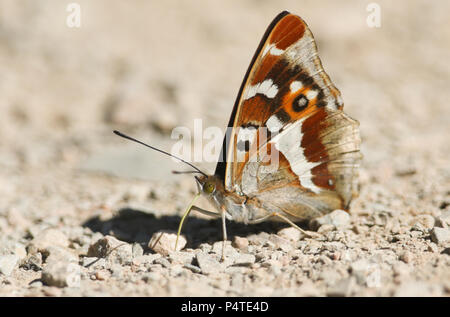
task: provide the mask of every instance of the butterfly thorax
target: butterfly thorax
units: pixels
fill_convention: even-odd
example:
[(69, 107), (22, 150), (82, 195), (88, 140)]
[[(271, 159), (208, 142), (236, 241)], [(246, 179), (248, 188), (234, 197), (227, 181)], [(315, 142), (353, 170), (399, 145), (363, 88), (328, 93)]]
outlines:
[(207, 176), (195, 177), (198, 183), (201, 191), (206, 198), (213, 204), (217, 211), (226, 213), (226, 217), (230, 220), (247, 223), (250, 221), (260, 218), (267, 214), (267, 211), (261, 208), (259, 201), (257, 199), (242, 195), (234, 191), (228, 191), (224, 188), (223, 181), (215, 175), (211, 176)]

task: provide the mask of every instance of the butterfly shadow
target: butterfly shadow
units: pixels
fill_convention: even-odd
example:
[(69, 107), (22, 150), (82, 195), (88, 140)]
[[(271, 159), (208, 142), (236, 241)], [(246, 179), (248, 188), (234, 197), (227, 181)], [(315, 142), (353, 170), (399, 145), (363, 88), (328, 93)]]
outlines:
[[(138, 243), (146, 247), (151, 237), (155, 232), (163, 230), (177, 231), (181, 218), (180, 216), (163, 216), (157, 217), (153, 214), (132, 208), (122, 208), (111, 219), (103, 220), (96, 216), (85, 221), (82, 226), (90, 229), (94, 232), (99, 232), (105, 235), (111, 235), (120, 240), (132, 243)], [(222, 232), (222, 225), (220, 219), (214, 219), (208, 220), (191, 215), (185, 222), (182, 229), (182, 234), (188, 239), (187, 248), (197, 248), (203, 243), (214, 243), (223, 239)], [(235, 236), (246, 237), (264, 232), (268, 234), (275, 233), (282, 228), (289, 227), (288, 224), (273, 222), (269, 222), (251, 225), (227, 221), (227, 228), (228, 240), (233, 240)]]

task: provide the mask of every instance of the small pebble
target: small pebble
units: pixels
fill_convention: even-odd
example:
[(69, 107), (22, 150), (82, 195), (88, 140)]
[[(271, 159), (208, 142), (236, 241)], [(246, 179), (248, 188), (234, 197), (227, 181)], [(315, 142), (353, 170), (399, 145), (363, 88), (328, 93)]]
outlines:
[(52, 228), (49, 228), (39, 232), (31, 241), (29, 247), (31, 245), (36, 249), (40, 251), (45, 251), (48, 247), (52, 247), (59, 246), (65, 248), (69, 246), (69, 241), (66, 235), (60, 231)]
[(251, 254), (240, 254), (235, 260), (233, 265), (236, 266), (251, 266), (256, 260), (255, 256)]
[(41, 270), (43, 262), (42, 256), (43, 255), (39, 252), (36, 253), (30, 254), (24, 259), (20, 265), (20, 266), (26, 270), (30, 270), (37, 271)]
[(414, 219), (412, 222), (413, 225), (419, 224), (425, 229), (431, 229), (434, 227), (435, 221), (434, 217), (433, 216), (424, 214), (425, 215), (420, 215), (414, 218)]
[(80, 270), (80, 266), (74, 263), (60, 262), (52, 262), (47, 265), (43, 269), (41, 278), (44, 284), (49, 286), (64, 287), (74, 287), (79, 286), (81, 277)]
[(154, 254), (148, 254), (137, 257), (133, 259), (133, 262), (137, 264), (137, 263), (142, 264), (146, 266), (153, 264), (153, 263), (155, 260), (160, 258), (162, 256), (158, 253)]
[(97, 280), (102, 280), (100, 281), (106, 280), (109, 276), (108, 272), (105, 270), (100, 270), (95, 273), (95, 275)]
[(281, 237), (291, 241), (299, 241), (303, 236), (303, 234), (297, 229), (293, 227), (288, 227), (282, 229), (277, 232), (277, 235), (281, 236)]
[(114, 237), (110, 236), (106, 236), (101, 238), (94, 243), (90, 245), (88, 252), (88, 257), (98, 257), (102, 258), (105, 257), (116, 248), (120, 246), (123, 242), (120, 241)]
[(232, 246), (236, 248), (241, 250), (245, 250), (248, 248), (249, 244), (249, 242), (247, 238), (239, 237), (240, 236), (235, 236), (233, 241)]
[(253, 234), (247, 237), (247, 240), (248, 238), (250, 244), (258, 246), (260, 245), (264, 245), (266, 243), (270, 236), (269, 234), (265, 232), (262, 232), (258, 234)]
[[(9, 254), (10, 253), (14, 254), (19, 257), (19, 260), (22, 260), (26, 258), (27, 254), (27, 252), (25, 247), (23, 244), (16, 242), (11, 242), (6, 245), (5, 246), (0, 243), (0, 248), (4, 246), (5, 252), (6, 250), (5, 254)], [(2, 252), (0, 251), (0, 253), (4, 253)]]
[(410, 263), (412, 260), (413, 256), (411, 252), (409, 251), (405, 251), (401, 253), (399, 257), (400, 260), (406, 263)]
[(188, 252), (178, 251), (176, 252), (172, 252), (169, 254), (169, 258), (172, 263), (184, 264), (185, 263), (192, 263), (192, 262), (195, 257), (195, 253), (191, 252)]
[(184, 264), (184, 267), (190, 270), (195, 273), (200, 273), (203, 271), (200, 268), (200, 267), (190, 264)]
[(450, 226), (450, 209), (449, 211), (445, 211), (439, 216), (435, 218), (436, 227), (447, 228)]
[(321, 225), (317, 230), (317, 233), (323, 234), (334, 230), (336, 229), (334, 225), (330, 224), (325, 224)]
[(219, 255), (225, 254), (223, 255), (226, 257), (234, 257), (236, 256), (238, 252), (232, 245), (230, 241), (225, 241), (225, 248), (223, 251), (224, 245), (223, 241), (218, 241), (213, 244), (211, 251)]
[(10, 254), (8, 255), (0, 255), (0, 273), (6, 276), (10, 276), (15, 267), (19, 260), (18, 256), (14, 254)]
[(431, 252), (435, 253), (439, 251), (439, 249), (437, 245), (433, 243), (429, 243), (428, 246), (427, 250), (430, 252)]
[(337, 209), (330, 213), (320, 217), (311, 220), (309, 225), (312, 230), (316, 230), (321, 226), (327, 224), (335, 226), (338, 229), (342, 229), (347, 228), (350, 224), (350, 215), (346, 211)]
[(42, 253), (45, 258), (45, 263), (56, 262), (73, 262), (78, 263), (78, 255), (74, 253), (71, 249), (55, 245), (57, 246), (50, 246), (45, 249)]
[(203, 252), (199, 252), (196, 257), (197, 262), (202, 273), (208, 275), (208, 274), (212, 274), (220, 272), (223, 268), (221, 264), (216, 258), (209, 254)]
[(171, 267), (171, 263), (166, 258), (162, 257), (159, 258), (154, 260), (153, 263), (155, 264), (159, 264), (166, 268), (170, 268)]
[(210, 252), (212, 250), (212, 246), (210, 244), (206, 243), (202, 243), (201, 245), (200, 243), (199, 249), (204, 252)]
[(98, 258), (110, 257), (114, 260), (122, 264), (131, 263), (132, 259), (132, 246), (125, 242), (119, 240), (114, 237), (110, 236), (105, 236), (89, 246), (88, 253), (88, 257), (100, 257)]
[(432, 241), (439, 245), (443, 245), (449, 243), (450, 241), (450, 229), (444, 228), (434, 227), (431, 231), (431, 237)]
[(30, 282), (29, 285), (31, 287), (35, 288), (39, 288), (43, 286), (43, 285), (42, 281), (38, 280), (34, 280)]
[(351, 229), (357, 234), (364, 234), (368, 232), (368, 227), (363, 225), (356, 225)]
[(182, 235), (179, 236), (177, 247), (177, 250), (175, 250), (175, 246), (177, 237), (176, 233), (169, 231), (158, 231), (153, 234), (147, 246), (152, 250), (164, 256), (168, 256), (170, 252), (182, 250), (185, 246), (187, 242), (185, 237)]
[(329, 256), (331, 260), (336, 261), (340, 260), (341, 258), (341, 252), (337, 251), (332, 253)]
[(280, 249), (285, 252), (288, 252), (294, 249), (294, 244), (293, 242), (274, 234), (273, 234), (271, 235), (270, 236), (269, 241), (273, 243), (275, 248), (278, 249)]
[(144, 251), (142, 247), (139, 243), (134, 243), (132, 246), (132, 254), (133, 258), (135, 258), (143, 255)]

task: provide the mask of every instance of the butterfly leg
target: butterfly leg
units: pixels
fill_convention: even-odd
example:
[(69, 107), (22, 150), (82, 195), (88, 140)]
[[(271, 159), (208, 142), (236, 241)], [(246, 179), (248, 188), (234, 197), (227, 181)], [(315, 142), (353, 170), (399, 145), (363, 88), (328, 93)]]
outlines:
[(261, 218), (259, 218), (249, 222), (251, 224), (255, 224), (263, 222), (272, 217), (278, 217), (285, 221), (286, 222), (299, 231), (304, 235), (311, 238), (316, 238), (320, 236), (319, 234), (312, 232), (303, 230), (303, 229), (298, 226), (293, 222), (289, 219), (283, 215), (277, 212), (273, 212)]
[(216, 212), (212, 212), (201, 208), (196, 206), (192, 206), (191, 210), (194, 210), (200, 212), (202, 214), (213, 217), (220, 217), (220, 214)]
[(225, 260), (224, 259), (224, 251), (226, 244), (227, 239), (226, 222), (226, 213), (225, 211), (221, 212), (221, 214), (209, 211), (196, 206), (192, 206), (191, 210), (194, 210), (199, 212), (205, 215), (215, 217), (219, 217), (219, 215), (222, 219), (223, 240), (223, 245), (222, 250), (221, 261)]
[(320, 237), (320, 234), (313, 232), (304, 230), (298, 226), (293, 222), (289, 219), (283, 215), (277, 212), (272, 213), (273, 216), (276, 216), (280, 218), (285, 221), (293, 227), (298, 230), (303, 234), (308, 237), (312, 238), (316, 238)]
[(225, 260), (224, 259), (224, 252), (226, 244), (227, 239), (226, 222), (226, 212), (223, 210), (222, 209), (221, 215), (222, 221), (223, 239), (222, 250), (221, 261)]

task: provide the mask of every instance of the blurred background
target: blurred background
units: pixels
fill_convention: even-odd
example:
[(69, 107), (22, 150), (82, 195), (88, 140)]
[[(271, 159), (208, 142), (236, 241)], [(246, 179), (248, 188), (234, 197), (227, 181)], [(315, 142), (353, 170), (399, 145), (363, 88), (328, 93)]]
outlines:
[[(179, 126), (193, 128), (193, 119), (202, 118), (204, 126), (226, 127), (239, 87), (252, 56), (267, 26), (279, 12), (286, 10), (299, 15), (307, 22), (315, 37), (324, 68), (343, 95), (345, 112), (361, 122), (363, 165), (361, 172), (361, 197), (353, 204), (356, 214), (373, 202), (394, 208), (407, 217), (423, 213), (434, 215), (448, 207), (450, 178), (449, 87), (450, 5), (448, 1), (238, 1), (143, 1), (73, 0), (81, 7), (80, 27), (69, 27), (67, 6), (73, 1), (49, 0), (0, 0), (0, 233), (19, 236), (39, 223), (83, 223), (95, 214), (106, 217), (118, 209), (120, 204), (132, 205), (157, 215), (180, 214), (196, 189), (191, 176), (171, 175), (171, 169), (185, 169), (166, 158), (113, 135), (112, 130), (118, 129), (168, 151), (176, 140), (170, 138), (172, 128)], [(376, 3), (381, 11), (380, 28), (367, 25), (369, 3)], [(199, 164), (201, 168), (214, 172), (214, 164)]]
[[(182, 181), (189, 176), (172, 176), (171, 168), (185, 168), (160, 155), (125, 141), (110, 133), (114, 129), (122, 130), (169, 151), (176, 140), (170, 140), (171, 130), (179, 125), (193, 129), (193, 120), (201, 117), (204, 126), (226, 126), (239, 87), (250, 60), (268, 24), (281, 10), (288, 10), (299, 15), (307, 22), (315, 36), (325, 69), (343, 95), (346, 112), (360, 121), (366, 167), (395, 166), (433, 172), (449, 162), (449, 82), (450, 66), (447, 61), (450, 39), (450, 30), (446, 13), (449, 6), (446, 1), (429, 3), (424, 1), (373, 2), (380, 7), (380, 27), (370, 27), (367, 22), (372, 10), (368, 11), (369, 1), (320, 1), (178, 1), (76, 1), (80, 9), (80, 27), (70, 27), (67, 22), (74, 11), (69, 8), (70, 1), (16, 1), (0, 0), (0, 188), (2, 200), (16, 199), (25, 191), (39, 192), (41, 187), (66, 182), (83, 171), (98, 172), (128, 178), (138, 178), (160, 182)], [(213, 173), (214, 164), (206, 164), (203, 168)]]

